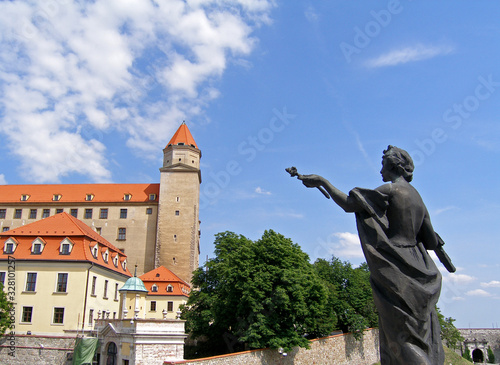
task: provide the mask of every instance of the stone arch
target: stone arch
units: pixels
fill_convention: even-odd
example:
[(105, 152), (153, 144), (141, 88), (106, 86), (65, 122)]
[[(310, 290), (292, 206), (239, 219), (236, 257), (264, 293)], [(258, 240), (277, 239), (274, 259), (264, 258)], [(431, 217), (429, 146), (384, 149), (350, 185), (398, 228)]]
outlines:
[(482, 350), (478, 348), (477, 348), (472, 351), (472, 358), (474, 363), (483, 363), (484, 361), (484, 354)]

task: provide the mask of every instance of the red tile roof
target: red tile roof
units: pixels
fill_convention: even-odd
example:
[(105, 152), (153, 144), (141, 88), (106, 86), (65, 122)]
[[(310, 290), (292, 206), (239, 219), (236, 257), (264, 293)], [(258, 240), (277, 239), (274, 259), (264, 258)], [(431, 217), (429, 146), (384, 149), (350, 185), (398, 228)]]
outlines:
[[(17, 260), (68, 261), (87, 261), (96, 264), (127, 276), (132, 276), (127, 268), (124, 269), (120, 263), (126, 260), (126, 255), (118, 250), (118, 249), (84, 223), (64, 212), (8, 231), (0, 232), (0, 259), (7, 259), (8, 256), (12, 256)], [(36, 238), (40, 238), (46, 243), (41, 253), (36, 255), (32, 253), (32, 243)], [(4, 244), (9, 238), (13, 238), (18, 243), (14, 253), (10, 254), (4, 252)], [(66, 255), (60, 253), (60, 245), (66, 238), (70, 240), (73, 245), (70, 253)], [(96, 244), (105, 251), (109, 248), (110, 256), (106, 262), (103, 257), (101, 252), (98, 252), (97, 257), (93, 256), (91, 250)], [(120, 256), (116, 267), (112, 258), (113, 254)]]
[[(163, 266), (157, 268), (146, 273), (139, 277), (143, 282), (148, 291), (148, 295), (157, 295), (188, 296), (190, 291), (190, 286), (188, 283), (181, 279), (170, 270)], [(152, 287), (155, 283), (158, 288), (158, 292), (152, 292)], [(172, 292), (167, 292), (167, 288), (170, 284), (172, 287)]]
[[(66, 184), (18, 185), (0, 185), (0, 203), (19, 203), (23, 204), (38, 203), (51, 203), (58, 204), (91, 202), (85, 199), (89, 195), (93, 196), (92, 202), (103, 203), (114, 203), (123, 202), (127, 203), (146, 202), (150, 202), (150, 194), (155, 194), (156, 198), (153, 202), (158, 202), (159, 188), (159, 184)], [(28, 195), (29, 197), (26, 201), (21, 201), (21, 195)], [(54, 195), (61, 195), (60, 200), (56, 201), (53, 200)], [(126, 194), (130, 194), (130, 200), (125, 200), (124, 198)]]
[(167, 146), (172, 145), (182, 144), (192, 146), (196, 148), (198, 148), (196, 143), (187, 126), (184, 122), (183, 122), (174, 135), (171, 139)]

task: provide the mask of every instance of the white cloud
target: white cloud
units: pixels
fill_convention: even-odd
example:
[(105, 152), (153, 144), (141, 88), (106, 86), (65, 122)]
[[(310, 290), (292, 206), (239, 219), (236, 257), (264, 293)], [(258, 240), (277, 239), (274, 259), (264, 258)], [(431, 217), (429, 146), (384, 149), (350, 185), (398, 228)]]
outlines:
[(443, 281), (455, 284), (465, 285), (470, 283), (476, 280), (476, 278), (472, 276), (464, 274), (452, 273), (448, 273), (450, 274), (443, 275)]
[(488, 297), (492, 296), (491, 294), (484, 290), (480, 289), (477, 289), (469, 291), (466, 294), (470, 296), (484, 297)]
[(127, 146), (144, 155), (163, 147), (165, 141), (182, 120), (200, 115), (209, 102), (219, 95), (212, 82), (222, 76), (228, 62), (249, 55), (256, 42), (251, 33), (255, 28), (269, 21), (270, 11), (274, 5), (273, 0), (173, 0), (155, 3), (136, 0), (112, 0), (88, 2), (0, 2), (0, 111), (3, 115), (0, 126), (7, 148), (19, 158), (27, 180), (38, 182), (58, 182), (61, 177), (73, 173), (84, 174), (99, 182), (111, 180), (103, 134), (120, 132), (128, 137)]
[(6, 179), (5, 178), (4, 174), (0, 174), (0, 185), (6, 185), (7, 183)]
[(393, 50), (374, 59), (369, 60), (366, 64), (368, 67), (373, 68), (391, 66), (424, 60), (451, 53), (454, 49), (450, 46), (428, 46), (419, 44), (417, 45), (394, 50)]
[(500, 288), (500, 281), (498, 281), (494, 280), (487, 283), (481, 283), (480, 286), (486, 288), (492, 288), (490, 287), (496, 288)]
[(339, 232), (331, 234), (328, 238), (326, 242), (320, 240), (319, 244), (330, 253), (334, 255), (343, 259), (356, 258), (364, 258), (364, 255), (362, 251), (361, 246), (358, 235), (353, 233), (347, 232)]
[(256, 193), (258, 194), (267, 195), (271, 195), (271, 192), (263, 190), (261, 187), (257, 187), (255, 190)]

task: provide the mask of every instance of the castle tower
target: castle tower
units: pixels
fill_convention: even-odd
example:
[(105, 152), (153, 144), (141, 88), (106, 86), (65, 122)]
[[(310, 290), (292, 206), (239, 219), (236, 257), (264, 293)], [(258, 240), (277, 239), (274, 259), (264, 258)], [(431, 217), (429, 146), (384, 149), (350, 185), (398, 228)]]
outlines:
[(159, 169), (161, 173), (158, 212), (158, 225), (155, 255), (155, 268), (163, 265), (187, 282), (191, 282), (192, 272), (199, 266), (199, 239), (200, 233), (199, 222), (199, 201), (201, 177), (200, 168), (201, 152), (198, 148), (186, 124), (183, 122), (164, 150), (163, 167)]

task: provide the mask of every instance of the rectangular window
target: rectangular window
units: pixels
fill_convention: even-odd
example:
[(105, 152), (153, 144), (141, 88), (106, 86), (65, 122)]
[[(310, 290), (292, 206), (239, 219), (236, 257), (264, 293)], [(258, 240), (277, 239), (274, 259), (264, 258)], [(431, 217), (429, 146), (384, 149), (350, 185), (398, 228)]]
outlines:
[(41, 254), (41, 250), (42, 246), (40, 243), (36, 243), (33, 245), (33, 249), (32, 254)]
[(12, 243), (6, 243), (4, 247), (4, 253), (13, 253), (14, 249), (14, 244)]
[(0, 283), (3, 285), (5, 285), (5, 282), (6, 272), (0, 272)]
[(36, 288), (36, 283), (37, 273), (27, 273), (26, 290), (24, 291), (30, 292), (34, 292)]
[(37, 209), (30, 209), (30, 212), (29, 219), (36, 219), (37, 215)]
[(32, 319), (33, 307), (29, 306), (24, 307), (23, 305), (22, 320), (22, 322), (25, 323), (31, 323), (32, 321)]
[(118, 228), (118, 240), (126, 240), (126, 228)]
[(95, 229), (97, 234), (98, 233), (100, 235), (101, 235), (102, 229), (102, 227), (96, 227)]
[(21, 219), (22, 215), (22, 209), (15, 209), (14, 215), (14, 219)]
[(126, 219), (127, 217), (127, 209), (120, 209), (120, 218), (122, 219)]
[(95, 276), (93, 276), (92, 283), (91, 291), (91, 295), (94, 295), (95, 297), (96, 283), (97, 277)]
[(78, 210), (77, 208), (72, 208), (71, 210), (70, 208), (70, 213), (73, 217), (77, 218)]
[(173, 310), (173, 302), (171, 301), (170, 300), (167, 304), (167, 311), (172, 312)]
[(178, 210), (176, 210), (175, 213), (176, 216), (179, 216), (180, 215), (180, 211)]
[(89, 311), (89, 319), (88, 323), (89, 325), (93, 325), (93, 319), (94, 311), (95, 310), (91, 309)]
[(115, 287), (114, 300), (116, 301), (118, 300), (119, 288), (119, 284), (117, 283), (115, 283)]
[(46, 218), (50, 216), (50, 209), (43, 209), (42, 216), (42, 218)]
[(151, 208), (147, 208), (146, 210), (146, 214), (149, 215), (151, 215), (153, 211), (153, 209)]
[(63, 324), (64, 320), (64, 308), (54, 308), (54, 312), (53, 321), (54, 324)]
[(62, 244), (62, 245), (60, 254), (65, 255), (69, 255), (70, 251), (70, 244), (66, 243)]
[(6, 217), (6, 209), (0, 209), (0, 219), (5, 219)]
[(56, 292), (66, 292), (67, 290), (68, 274), (66, 273), (58, 273), (57, 286)]
[(150, 306), (150, 311), (156, 311), (156, 301), (151, 301)]
[(107, 299), (108, 282), (108, 281), (109, 280), (105, 280), (104, 285), (104, 293), (103, 298)]
[(56, 210), (56, 214), (62, 213), (64, 210), (63, 208), (57, 208)]
[(108, 210), (107, 208), (103, 208), (101, 209), (100, 210), (100, 214), (99, 218), (102, 219), (107, 219), (108, 217)]
[(86, 209), (85, 210), (85, 219), (92, 219), (92, 208), (88, 208)]

